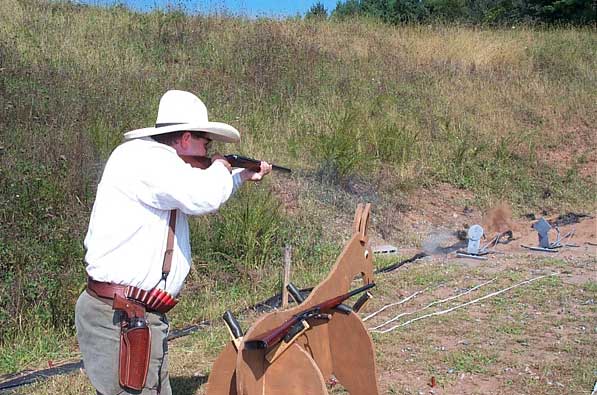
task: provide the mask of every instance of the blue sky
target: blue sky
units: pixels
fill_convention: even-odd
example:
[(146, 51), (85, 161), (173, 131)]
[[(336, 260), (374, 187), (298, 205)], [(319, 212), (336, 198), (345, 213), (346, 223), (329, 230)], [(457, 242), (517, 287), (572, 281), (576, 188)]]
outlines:
[[(123, 3), (132, 9), (144, 11), (156, 8), (164, 8), (169, 5), (181, 5), (190, 12), (200, 12), (205, 13), (222, 10), (226, 10), (236, 14), (240, 14), (252, 17), (259, 16), (282, 17), (287, 16), (304, 15), (307, 10), (318, 1), (316, 0), (297, 0), (293, 1), (271, 0), (79, 0), (80, 3), (105, 5), (109, 5), (117, 3)], [(330, 13), (336, 7), (337, 0), (319, 0)]]

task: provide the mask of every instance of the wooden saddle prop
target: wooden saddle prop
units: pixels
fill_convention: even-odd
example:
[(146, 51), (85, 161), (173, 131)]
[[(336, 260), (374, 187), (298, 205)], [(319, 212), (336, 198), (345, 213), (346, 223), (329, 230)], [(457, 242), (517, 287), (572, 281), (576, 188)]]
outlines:
[(354, 279), (360, 277), (365, 285), (373, 282), (373, 254), (368, 242), (367, 229), (370, 212), (370, 204), (359, 204), (355, 213), (352, 237), (347, 243), (329, 274), (310, 294), (301, 304), (284, 311), (276, 311), (263, 316), (255, 322), (245, 335), (228, 344), (214, 363), (207, 385), (207, 395), (254, 395), (297, 394), (327, 395), (326, 383), (333, 375), (351, 395), (375, 395), (379, 394), (376, 376), (375, 355), (371, 337), (355, 311), (346, 313), (332, 312), (327, 320), (318, 320), (308, 325), (291, 339), (265, 350), (245, 349), (245, 341), (279, 326), (294, 315), (331, 298), (348, 292)]

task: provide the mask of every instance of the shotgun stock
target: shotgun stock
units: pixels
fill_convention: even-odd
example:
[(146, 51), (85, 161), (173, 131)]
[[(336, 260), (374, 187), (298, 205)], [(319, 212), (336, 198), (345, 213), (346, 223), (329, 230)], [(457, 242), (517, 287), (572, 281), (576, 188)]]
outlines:
[(243, 332), (241, 328), (239, 323), (232, 313), (231, 311), (227, 310), (222, 317), (230, 331), (232, 337), (235, 339), (241, 338), (243, 336)]
[(296, 303), (298, 304), (302, 303), (305, 299), (302, 295), (300, 291), (293, 283), (289, 283), (286, 287), (288, 291)]

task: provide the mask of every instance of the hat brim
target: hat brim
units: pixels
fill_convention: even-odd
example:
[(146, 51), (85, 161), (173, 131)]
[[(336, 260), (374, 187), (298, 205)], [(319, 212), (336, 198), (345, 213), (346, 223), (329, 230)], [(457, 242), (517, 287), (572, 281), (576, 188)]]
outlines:
[(199, 131), (207, 133), (209, 138), (213, 140), (228, 143), (235, 143), (240, 141), (240, 134), (237, 129), (227, 124), (218, 122), (208, 122), (205, 124), (180, 124), (158, 127), (152, 127), (133, 130), (124, 134), (124, 139), (128, 140), (179, 131)]

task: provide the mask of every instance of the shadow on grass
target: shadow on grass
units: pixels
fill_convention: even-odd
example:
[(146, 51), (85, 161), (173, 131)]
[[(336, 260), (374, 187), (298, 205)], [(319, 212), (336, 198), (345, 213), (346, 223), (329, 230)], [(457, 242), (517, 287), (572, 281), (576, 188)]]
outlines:
[(172, 393), (179, 395), (194, 395), (199, 387), (200, 387), (208, 381), (208, 375), (203, 375), (199, 376), (188, 376), (170, 377), (170, 382), (172, 389)]

